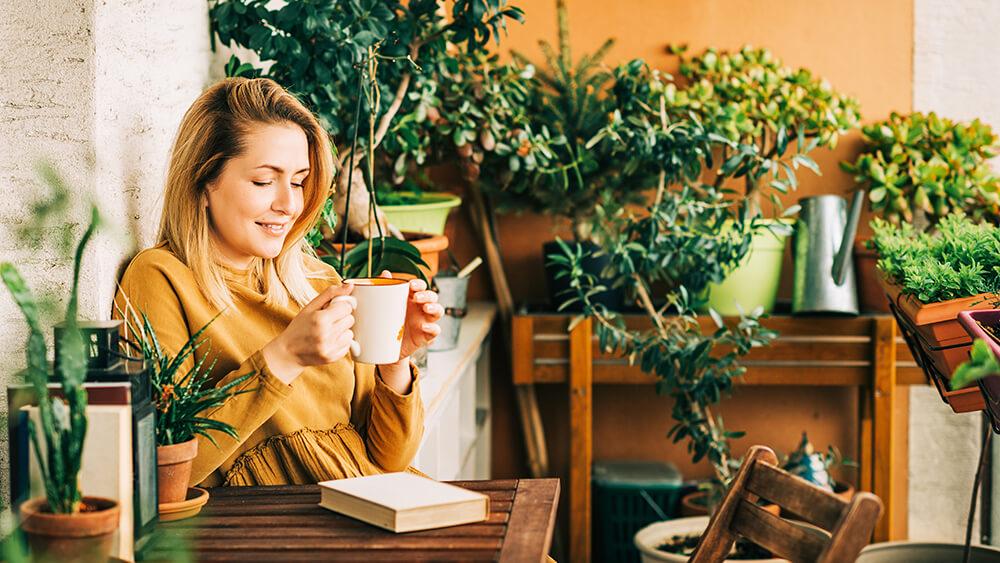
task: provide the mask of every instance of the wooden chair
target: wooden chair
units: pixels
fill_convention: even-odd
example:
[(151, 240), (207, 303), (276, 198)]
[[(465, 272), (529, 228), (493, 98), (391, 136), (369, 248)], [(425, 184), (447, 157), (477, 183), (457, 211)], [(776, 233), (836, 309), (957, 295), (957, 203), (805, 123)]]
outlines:
[[(690, 563), (711, 563), (724, 561), (738, 535), (742, 535), (776, 554), (795, 563), (838, 563), (855, 561), (861, 550), (869, 541), (882, 511), (882, 503), (876, 495), (866, 492), (856, 493), (848, 503), (831, 493), (777, 467), (777, 459), (773, 451), (763, 446), (752, 446), (698, 544)], [(830, 537), (821, 537), (767, 511), (755, 504), (759, 496), (794, 514), (801, 515), (800, 519), (830, 533)]]

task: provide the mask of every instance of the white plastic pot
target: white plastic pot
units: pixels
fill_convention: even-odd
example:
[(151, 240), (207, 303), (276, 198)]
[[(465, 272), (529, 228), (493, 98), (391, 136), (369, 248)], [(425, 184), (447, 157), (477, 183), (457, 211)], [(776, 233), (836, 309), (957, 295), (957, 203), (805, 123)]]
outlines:
[[(657, 547), (665, 543), (673, 537), (686, 535), (699, 536), (705, 531), (710, 520), (710, 516), (695, 516), (657, 522), (653, 523), (641, 529), (635, 534), (633, 542), (641, 554), (641, 563), (656, 563), (660, 562), (683, 563), (688, 562), (688, 556), (660, 551)], [(787, 563), (785, 559), (773, 558), (764, 560), (757, 560), (761, 563)], [(813, 528), (818, 532), (822, 531)]]
[[(856, 562), (861, 563), (962, 563), (964, 554), (964, 545), (951, 543), (916, 542), (910, 541), (897, 541), (872, 544), (863, 549)], [(1000, 562), (1000, 549), (994, 547), (982, 545), (976, 545), (971, 548), (970, 563), (991, 563)]]

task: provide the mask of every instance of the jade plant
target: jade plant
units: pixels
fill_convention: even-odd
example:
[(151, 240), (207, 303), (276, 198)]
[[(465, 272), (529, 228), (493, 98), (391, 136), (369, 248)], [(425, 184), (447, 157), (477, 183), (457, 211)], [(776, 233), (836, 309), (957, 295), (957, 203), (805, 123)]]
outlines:
[[(331, 192), (339, 219), (333, 227), (346, 228), (368, 239), (387, 228), (377, 211), (371, 222), (367, 201), (376, 182), (401, 178), (412, 162), (423, 162), (429, 150), (428, 143), (441, 141), (421, 134), (439, 114), (433, 103), (436, 90), (451, 80), (465, 56), (485, 52), (488, 41), (499, 40), (509, 20), (523, 20), (522, 11), (503, 0), (460, 0), (447, 4), (442, 0), (422, 0), (407, 3), (364, 0), (357, 2), (313, 2), (309, 0), (289, 0), (278, 5), (264, 0), (219, 0), (212, 3), (210, 12), (213, 37), (223, 44), (246, 48), (256, 53), (265, 64), (255, 67), (232, 59), (226, 73), (269, 76), (298, 95), (315, 112), (333, 141), (337, 173)], [(343, 219), (350, 196), (361, 210), (348, 225)], [(456, 148), (471, 140), (463, 131), (450, 137)]]
[(951, 212), (961, 210), (974, 217), (996, 220), (1000, 215), (1000, 179), (993, 172), (988, 160), (997, 155), (997, 138), (990, 126), (979, 121), (959, 122), (939, 117), (934, 112), (905, 114), (893, 112), (888, 119), (863, 127), (864, 148), (853, 163), (842, 162), (840, 167), (853, 175), (859, 189), (867, 189), (870, 209), (892, 223), (916, 223), (922, 228), (932, 227)]
[(769, 50), (747, 46), (732, 52), (710, 48), (694, 56), (687, 55), (685, 46), (670, 45), (669, 50), (680, 58), (680, 74), (685, 83), (669, 84), (666, 94), (666, 111), (677, 120), (692, 116), (705, 126), (708, 131), (739, 145), (735, 148), (724, 148), (712, 183), (719, 189), (736, 177), (742, 177), (745, 195), (757, 209), (766, 193), (776, 209), (782, 208), (778, 196), (798, 186), (796, 172), (801, 166), (819, 174), (819, 166), (806, 154), (819, 147), (836, 148), (839, 136), (856, 126), (860, 120), (859, 105), (855, 99), (833, 89), (828, 82), (803, 68), (795, 69), (786, 66)]
[[(73, 514), (81, 511), (82, 495), (78, 482), (83, 448), (88, 426), (86, 412), (87, 394), (82, 385), (87, 373), (87, 348), (77, 320), (80, 270), (84, 251), (101, 222), (96, 206), (91, 206), (88, 226), (73, 253), (72, 287), (63, 317), (64, 325), (57, 348), (57, 361), (50, 378), (47, 347), (42, 329), (38, 302), (15, 266), (7, 262), (0, 263), (0, 276), (28, 324), (29, 333), (25, 351), (27, 366), (25, 372), (26, 378), (37, 398), (40, 425), (28, 418), (28, 430), (40, 470), (49, 507), (56, 514)], [(55, 189), (53, 198), (35, 206), (34, 220), (28, 227), (37, 231), (47, 220), (65, 210), (69, 192), (51, 169), (44, 169), (45, 176)], [(59, 384), (64, 398), (54, 397), (47, 386), (51, 381)], [(62, 228), (62, 233), (70, 233), (70, 229)]]
[(911, 294), (924, 304), (981, 294), (1000, 294), (1000, 228), (990, 223), (978, 223), (962, 212), (953, 212), (940, 220), (935, 233), (921, 232), (908, 223), (896, 225), (877, 217), (871, 223), (874, 234), (872, 241), (879, 256), (878, 267), (886, 276), (888, 281), (899, 286), (902, 294)]

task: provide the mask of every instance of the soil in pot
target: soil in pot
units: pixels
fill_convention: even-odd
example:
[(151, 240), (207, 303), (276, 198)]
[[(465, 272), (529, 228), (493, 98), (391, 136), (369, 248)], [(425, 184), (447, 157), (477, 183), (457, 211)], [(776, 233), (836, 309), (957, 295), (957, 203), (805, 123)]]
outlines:
[[(773, 558), (773, 554), (769, 551), (750, 541), (742, 538), (736, 541), (731, 552), (725, 560), (757, 560)], [(657, 546), (660, 551), (687, 556), (692, 555), (701, 535), (687, 535), (685, 536), (675, 536), (665, 543)]]
[(103, 563), (109, 559), (114, 533), (119, 528), (121, 508), (116, 500), (97, 497), (84, 497), (79, 514), (57, 514), (52, 512), (45, 498), (37, 498), (26, 501), (20, 506), (20, 515), (23, 529), (27, 538), (33, 561), (47, 563)]

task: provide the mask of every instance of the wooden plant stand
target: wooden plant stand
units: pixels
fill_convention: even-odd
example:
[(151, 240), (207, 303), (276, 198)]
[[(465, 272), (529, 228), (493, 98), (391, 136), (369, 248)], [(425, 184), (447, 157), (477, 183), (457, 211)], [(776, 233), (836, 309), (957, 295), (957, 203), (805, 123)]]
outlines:
[[(896, 520), (904, 520), (905, 491), (893, 490), (894, 476), (907, 472), (907, 459), (893, 456), (896, 438), (893, 419), (897, 385), (923, 384), (927, 381), (898, 335), (892, 316), (828, 317), (797, 317), (776, 315), (763, 321), (765, 327), (779, 331), (779, 337), (770, 347), (755, 349), (741, 363), (748, 368), (739, 385), (847, 386), (859, 388), (859, 489), (872, 491), (882, 499), (886, 510), (875, 531), (875, 541), (901, 539), (894, 531)], [(568, 384), (569, 397), (570, 469), (568, 486), (569, 518), (569, 561), (586, 562), (591, 560), (591, 483), (593, 407), (592, 400), (593, 384), (651, 384), (654, 379), (624, 361), (601, 353), (590, 320), (584, 320), (569, 331), (570, 314), (518, 314), (513, 317), (512, 335), (513, 384), (526, 387), (537, 383)], [(627, 321), (639, 326), (649, 319), (638, 315)], [(704, 320), (705, 331), (715, 329), (710, 319)]]

